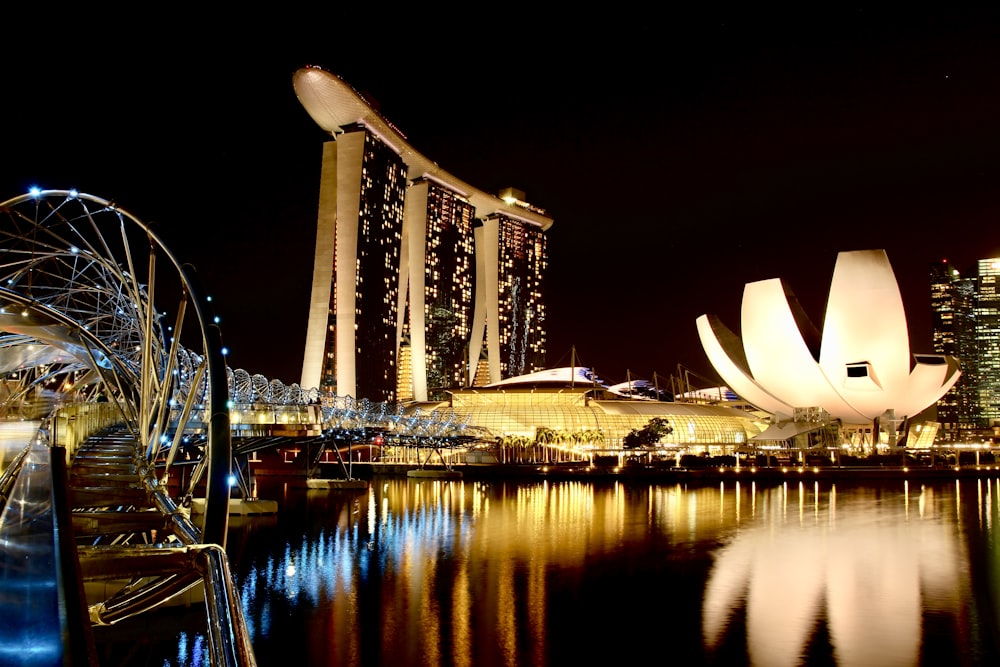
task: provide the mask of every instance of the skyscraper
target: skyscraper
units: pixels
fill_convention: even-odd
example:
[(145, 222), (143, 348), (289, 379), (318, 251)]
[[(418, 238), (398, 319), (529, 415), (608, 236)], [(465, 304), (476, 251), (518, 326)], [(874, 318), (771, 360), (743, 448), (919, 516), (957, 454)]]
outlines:
[(545, 232), (553, 222), (544, 211), (525, 202), (522, 193), (509, 189), (503, 197), (487, 194), (455, 178), (409, 146), (405, 136), (348, 84), (322, 69), (310, 67), (297, 71), (292, 79), (297, 96), (311, 117), (334, 138), (324, 145), (313, 281), (301, 386), (325, 388), (342, 395), (387, 402), (403, 395), (421, 401), (440, 397), (444, 390), (471, 384), (485, 360), (490, 382), (544, 368), (546, 335), (542, 283), (547, 263)]
[(943, 437), (953, 441), (968, 441), (991, 435), (1000, 428), (1000, 294), (997, 290), (997, 281), (1000, 276), (1000, 258), (981, 259), (964, 274), (946, 261), (932, 264), (930, 269), (933, 339), (935, 352), (952, 354), (958, 358), (963, 373), (956, 384), (938, 403), (938, 420), (942, 425)]
[[(470, 359), (478, 359), (485, 335), (488, 350), (500, 352), (488, 354), (489, 377), (494, 381), (543, 369), (546, 342), (544, 301), (542, 297), (542, 278), (547, 267), (546, 238), (541, 229), (499, 212), (479, 221), (476, 230), (476, 246), (489, 250), (477, 255), (477, 297)], [(500, 326), (490, 328), (487, 323), (489, 313), (495, 313)], [(491, 258), (495, 248), (497, 253), (495, 261)]]
[(404, 285), (400, 307), (405, 316), (399, 319), (400, 340), (407, 337), (411, 349), (424, 349), (425, 354), (412, 356), (410, 379), (411, 396), (436, 397), (441, 390), (468, 385), (468, 344), (471, 328), (475, 271), (473, 227), (475, 211), (473, 206), (455, 193), (427, 178), (418, 178), (407, 191), (407, 223), (403, 239), (404, 248), (402, 278)]

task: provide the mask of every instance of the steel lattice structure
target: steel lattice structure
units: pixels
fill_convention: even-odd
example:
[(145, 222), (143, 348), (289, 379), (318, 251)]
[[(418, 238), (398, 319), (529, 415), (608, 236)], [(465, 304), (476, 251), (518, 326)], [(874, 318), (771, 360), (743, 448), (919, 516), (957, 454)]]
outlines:
[[(85, 580), (89, 571), (99, 578), (127, 574), (127, 584), (102, 602), (90, 604), (91, 622), (104, 625), (152, 609), (203, 581), (211, 588), (209, 613), (242, 627), (224, 556), (227, 528), (231, 451), (227, 377), (219, 332), (207, 315), (206, 302), (188, 265), (182, 265), (150, 227), (110, 201), (73, 191), (38, 190), (0, 203), (0, 363), (5, 417), (47, 396), (55, 403), (105, 402), (120, 414), (115, 430), (127, 435), (121, 442), (132, 443), (133, 481), (95, 507), (72, 506), (73, 511), (82, 510), (94, 526), (103, 526), (87, 544), (76, 543), (76, 553)], [(189, 489), (201, 481), (206, 493), (203, 525), (197, 527), (167, 490), (165, 466), (158, 473), (156, 463), (166, 451), (169, 463), (192, 424), (197, 423), (204, 444)], [(252, 653), (244, 632), (225, 631), (212, 638), (219, 655), (252, 665)], [(159, 529), (143, 525), (143, 518), (161, 516)], [(162, 302), (175, 304), (173, 315), (155, 307)], [(57, 420), (52, 411), (42, 423), (53, 427)], [(83, 490), (100, 493), (102, 486)], [(162, 558), (151, 562), (153, 552)]]
[[(318, 405), (322, 417), (324, 442), (358, 439), (376, 431), (408, 444), (436, 449), (461, 442), (467, 423), (448, 410), (429, 412), (307, 389), (225, 365), (220, 333), (207, 311), (207, 304), (190, 266), (181, 263), (150, 227), (112, 201), (69, 190), (40, 190), (0, 203), (0, 418), (38, 417), (55, 429), (57, 405), (105, 402), (119, 413), (118, 425), (134, 444), (135, 478), (147, 497), (143, 505), (125, 507), (120, 493), (107, 506), (73, 507), (93, 522), (113, 528), (94, 533), (92, 545), (76, 547), (83, 570), (104, 578), (122, 570), (134, 572), (128, 586), (89, 609), (93, 622), (107, 624), (155, 607), (205, 578), (225, 582), (226, 563), (219, 561), (226, 539), (233, 454), (230, 408)], [(196, 457), (177, 500), (169, 495), (167, 480), (176, 454), (195, 443)], [(252, 664), (252, 651), (230, 635), (216, 637), (219, 653)], [(198, 528), (184, 510), (198, 485), (205, 489), (204, 522)], [(164, 522), (161, 530), (134, 527), (150, 508), (159, 510)], [(216, 618), (225, 617), (233, 604), (216, 596)], [(200, 566), (187, 565), (188, 552), (200, 554)], [(149, 545), (163, 558), (150, 558)]]
[[(156, 457), (169, 429), (176, 435), (183, 434), (197, 407), (226, 422), (209, 449), (228, 450), (228, 393), (217, 328), (211, 322), (190, 267), (180, 263), (148, 225), (112, 202), (75, 191), (47, 190), (34, 192), (0, 203), (0, 373), (6, 380), (8, 410), (32, 395), (73, 392), (73, 399), (94, 400), (107, 399), (121, 407), (123, 424), (144, 447), (150, 461)], [(221, 510), (205, 528), (214, 540), (224, 545), (226, 516)], [(157, 303), (175, 303), (174, 315), (156, 309)], [(217, 460), (227, 467), (229, 453)]]

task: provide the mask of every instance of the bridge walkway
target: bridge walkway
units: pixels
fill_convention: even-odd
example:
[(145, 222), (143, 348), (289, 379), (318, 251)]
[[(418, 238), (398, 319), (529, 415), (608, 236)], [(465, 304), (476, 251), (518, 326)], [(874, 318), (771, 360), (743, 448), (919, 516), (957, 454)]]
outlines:
[[(228, 368), (220, 328), (192, 267), (175, 256), (156, 230), (113, 202), (72, 190), (35, 190), (0, 203), (0, 418), (39, 419), (41, 424), (0, 474), (0, 626), (0, 661), (19, 665), (93, 664), (93, 627), (144, 614), (200, 586), (210, 621), (208, 643), (213, 667), (256, 667), (225, 550), (233, 474), (249, 447), (233, 451), (234, 433), (263, 435), (271, 445), (284, 437), (321, 437), (323, 447), (382, 429), (387, 435), (438, 451), (456, 442), (465, 426), (446, 414), (424, 416), (393, 406), (335, 396)], [(187, 509), (196, 491), (205, 501), (197, 526)], [(174, 499), (170, 477), (175, 467), (185, 470), (180, 494)], [(298, 425), (286, 412), (310, 412)], [(264, 406), (260, 411), (229, 410), (233, 406)]]

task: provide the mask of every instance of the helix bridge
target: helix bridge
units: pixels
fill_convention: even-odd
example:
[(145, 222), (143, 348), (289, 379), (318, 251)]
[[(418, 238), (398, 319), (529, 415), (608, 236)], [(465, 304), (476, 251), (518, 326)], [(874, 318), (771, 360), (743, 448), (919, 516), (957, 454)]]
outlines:
[[(438, 453), (480, 437), (455, 413), (374, 402), (301, 387), (226, 366), (222, 333), (193, 266), (181, 262), (153, 228), (111, 201), (70, 190), (37, 190), (0, 203), (0, 428), (14, 454), (0, 461), (0, 595), (6, 620), (0, 627), (0, 665), (99, 664), (94, 629), (141, 615), (197, 592), (205, 604), (211, 664), (241, 666), (256, 664), (225, 549), (234, 476), (244, 496), (250, 492), (244, 473), (249, 454), (294, 438), (339, 454), (341, 444), (375, 437)], [(195, 495), (204, 502), (202, 514), (190, 511)]]

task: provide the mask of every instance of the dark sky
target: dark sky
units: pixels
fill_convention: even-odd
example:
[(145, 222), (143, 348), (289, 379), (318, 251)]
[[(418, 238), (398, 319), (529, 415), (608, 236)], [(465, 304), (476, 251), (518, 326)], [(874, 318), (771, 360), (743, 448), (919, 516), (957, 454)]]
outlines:
[(156, 227), (178, 256), (195, 264), (218, 309), (231, 367), (298, 382), (307, 315), (323, 133), (298, 103), (291, 85), (292, 72), (307, 64), (321, 65), (374, 97), (415, 148), (471, 185), (493, 192), (512, 185), (550, 214), (549, 366), (570, 364), (570, 350), (612, 382), (676, 372), (678, 364), (712, 377), (694, 327), (697, 316), (712, 311), (737, 332), (743, 285), (751, 280), (784, 277), (819, 326), (836, 257), (843, 250), (886, 248), (903, 293), (914, 353), (931, 351), (927, 265), (946, 257), (961, 267), (1000, 251), (1000, 10), (929, 9), (900, 11), (859, 9), (646, 11), (620, 4), (618, 16), (539, 17), (537, 8), (509, 6), (488, 19), (436, 14), (427, 8), (404, 17), (377, 16), (360, 6), (278, 15), (250, 13), (147, 17), (38, 16), (15, 22), (19, 38), (1, 45), (0, 201), (21, 194), (30, 186), (80, 190), (113, 201)]

